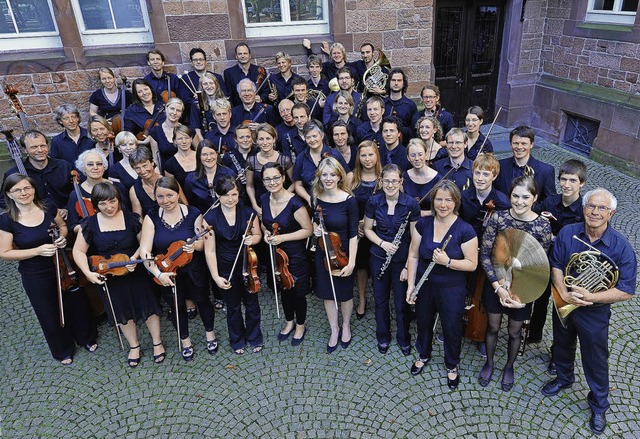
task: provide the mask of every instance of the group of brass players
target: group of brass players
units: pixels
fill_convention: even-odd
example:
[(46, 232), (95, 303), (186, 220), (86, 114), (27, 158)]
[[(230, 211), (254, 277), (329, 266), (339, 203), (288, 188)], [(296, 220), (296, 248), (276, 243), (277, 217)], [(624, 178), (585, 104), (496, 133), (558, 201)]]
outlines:
[[(594, 432), (604, 431), (608, 406), (607, 332), (611, 303), (631, 298), (635, 291), (636, 257), (628, 241), (608, 224), (618, 201), (602, 187), (581, 195), (586, 179), (586, 165), (577, 159), (562, 163), (557, 176), (562, 193), (556, 194), (554, 167), (531, 156), (535, 133), (526, 125), (509, 133), (513, 156), (497, 161), (490, 141), (479, 131), (485, 117), (480, 107), (471, 107), (465, 116), (465, 130), (453, 126), (452, 116), (441, 107), (438, 88), (429, 84), (420, 91), (424, 111), (405, 95), (408, 83), (404, 72), (373, 59), (375, 50), (371, 44), (361, 46), (362, 61), (348, 64), (344, 48), (338, 42), (329, 48), (330, 61), (310, 54), (307, 80), (291, 71), (291, 57), (281, 52), (276, 55), (277, 74), (252, 64), (249, 45), (236, 46), (236, 64), (221, 75), (207, 71), (205, 51), (194, 48), (189, 55), (195, 70), (179, 76), (164, 71), (164, 56), (156, 49), (147, 54), (150, 75), (133, 81), (131, 93), (107, 67), (99, 70), (102, 87), (91, 96), (88, 131), (80, 126), (80, 113), (74, 105), (60, 105), (55, 118), (65, 130), (48, 142), (43, 132), (28, 129), (21, 137), (26, 175), (13, 169), (5, 174), (3, 190), (7, 210), (0, 218), (0, 258), (18, 261), (23, 283), (55, 360), (71, 365), (76, 344), (94, 353), (98, 347), (96, 326), (83, 288), (95, 284), (109, 323), (129, 343), (128, 366), (137, 367), (142, 357), (136, 323), (144, 320), (153, 341), (153, 363), (162, 363), (167, 355), (161, 335), (161, 298), (166, 301), (182, 357), (189, 362), (198, 350), (189, 333), (189, 320), (200, 314), (204, 328), (207, 353), (216, 354), (220, 344), (213, 327), (217, 307), (226, 306), (228, 342), (235, 354), (263, 351), (260, 300), (274, 300), (285, 321), (277, 340), (299, 346), (307, 334), (307, 297), (312, 293), (322, 300), (330, 327), (326, 353), (351, 345), (355, 286), (357, 290), (356, 318), (365, 317), (369, 279), (374, 301), (377, 348), (384, 355), (393, 343), (389, 298), (393, 298), (397, 344), (406, 357), (412, 350), (411, 320), (416, 319), (415, 347), (418, 356), (409, 369), (417, 376), (431, 359), (436, 320), (440, 319), (447, 387), (457, 389), (462, 339), (472, 325), (485, 363), (477, 377), (483, 388), (491, 382), (502, 314), (508, 315), (508, 352), (501, 376), (501, 389), (509, 392), (515, 383), (514, 365), (523, 344), (542, 342), (551, 286), (562, 300), (577, 307), (566, 320), (553, 313), (553, 346), (549, 372), (558, 376), (541, 389), (545, 395), (554, 395), (573, 384), (576, 337), (580, 338)], [(549, 255), (552, 273), (547, 291), (533, 303), (522, 303), (494, 267), (493, 252), (498, 235), (508, 229), (522, 230), (535, 238)], [(615, 283), (597, 294), (581, 285), (566, 285), (565, 272), (572, 256), (585, 251), (601, 252), (620, 272)], [(373, 76), (385, 78), (382, 83), (367, 81)], [(256, 293), (273, 291), (269, 299)]]

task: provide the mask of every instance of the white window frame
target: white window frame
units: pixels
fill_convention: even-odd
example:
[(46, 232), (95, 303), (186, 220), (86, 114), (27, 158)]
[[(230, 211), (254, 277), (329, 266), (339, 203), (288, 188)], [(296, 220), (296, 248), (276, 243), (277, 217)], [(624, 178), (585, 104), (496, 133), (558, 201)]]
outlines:
[[(153, 37), (147, 6), (145, 0), (137, 0), (140, 2), (145, 28), (139, 28), (107, 29), (97, 30), (87, 29), (78, 0), (71, 0), (72, 5), (83, 46), (107, 46), (123, 44), (153, 43)], [(114, 24), (115, 19), (112, 12), (112, 18)]]
[(249, 23), (247, 15), (246, 4), (246, 0), (242, 0), (242, 9), (246, 35), (249, 38), (262, 37), (279, 37), (300, 35), (298, 36), (325, 34), (329, 33), (329, 4), (328, 0), (322, 0), (322, 7), (324, 16), (324, 20), (300, 21), (291, 21), (289, 4), (289, 0), (279, 0), (281, 4), (281, 17), (282, 21), (269, 23)]
[(593, 10), (594, 6), (595, 0), (589, 0), (586, 16), (586, 22), (606, 23), (630, 25), (633, 25), (635, 22), (637, 11), (633, 12), (625, 12), (621, 11), (623, 0), (615, 0), (612, 11)]
[(56, 19), (53, 13), (52, 0), (47, 0), (47, 2), (55, 30), (47, 32), (31, 32), (21, 33), (17, 28), (14, 15), (12, 10), (11, 3), (7, 1), (8, 6), (11, 11), (11, 18), (17, 33), (7, 34), (0, 34), (0, 46), (4, 48), (10, 47), (10, 50), (0, 50), (0, 52), (6, 52), (22, 50), (49, 49), (61, 48), (63, 47), (58, 28)]

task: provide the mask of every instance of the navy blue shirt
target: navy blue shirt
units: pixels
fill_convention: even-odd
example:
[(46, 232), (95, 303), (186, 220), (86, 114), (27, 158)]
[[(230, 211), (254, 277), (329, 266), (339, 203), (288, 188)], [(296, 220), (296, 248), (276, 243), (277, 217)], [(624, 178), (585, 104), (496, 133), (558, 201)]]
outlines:
[(577, 223), (584, 222), (584, 216), (581, 196), (569, 206), (564, 206), (561, 193), (546, 198), (540, 203), (535, 203), (533, 210), (538, 213), (546, 211), (551, 213), (556, 219), (550, 218), (550, 221), (553, 235), (557, 236), (560, 230), (567, 225)]
[(383, 145), (384, 141), (382, 137), (382, 126), (376, 133), (373, 129), (370, 122), (365, 122), (357, 128), (354, 137), (355, 143), (358, 144), (365, 140), (371, 140), (375, 142), (379, 145)]
[(546, 197), (557, 194), (555, 183), (555, 172), (553, 166), (540, 161), (531, 156), (525, 166), (521, 167), (516, 164), (514, 158), (510, 157), (499, 160), (500, 166), (500, 172), (494, 184), (497, 189), (505, 193), (509, 193), (511, 182), (518, 177), (524, 175), (525, 169), (528, 165), (532, 169), (534, 173), (533, 177), (538, 188), (538, 202), (542, 202)]
[[(602, 237), (594, 242), (591, 242), (585, 231), (585, 223), (578, 223), (565, 226), (559, 233), (554, 242), (552, 255), (550, 259), (551, 266), (560, 270), (564, 273), (569, 260), (573, 255), (590, 249), (578, 240), (573, 239), (573, 235), (590, 244), (612, 260), (617, 266), (619, 270), (619, 278), (615, 288), (628, 294), (635, 295), (637, 272), (637, 257), (632, 246), (626, 238), (609, 224)], [(576, 276), (575, 272), (570, 274)]]
[[(270, 105), (262, 103), (255, 103), (249, 112), (243, 105), (234, 106), (232, 110), (231, 126), (236, 127), (245, 121), (260, 123), (268, 123), (275, 127), (277, 119), (274, 112), (274, 107)], [(262, 112), (259, 111), (264, 108)]]
[[(196, 71), (192, 70), (186, 74), (186, 76), (184, 79), (190, 87), (194, 87), (196, 91), (199, 90), (200, 76)], [(219, 74), (214, 72), (208, 71), (206, 71), (214, 76), (218, 82), (221, 91), (224, 95), (228, 97), (230, 96), (223, 77)]]
[(425, 116), (435, 116), (440, 123), (443, 131), (443, 137), (455, 126), (452, 115), (447, 111), (443, 108), (439, 109), (441, 110), (433, 114), (425, 111), (415, 112), (411, 124), (413, 128), (414, 137), (418, 137), (418, 132), (417, 134), (416, 127), (417, 121), (421, 118)]
[[(388, 215), (388, 205), (386, 194), (381, 191), (370, 198), (366, 205), (365, 212), (365, 217), (374, 220), (376, 234), (384, 241), (392, 243), (403, 222), (408, 219), (410, 223), (418, 221), (420, 217), (420, 207), (415, 199), (401, 192), (400, 193), (392, 215)], [(393, 257), (391, 261), (406, 261), (408, 256), (409, 246), (411, 239), (410, 228), (408, 223), (401, 239), (400, 245)], [(370, 254), (381, 259), (386, 259), (387, 255), (385, 251), (378, 245), (372, 245)]]
[[(480, 148), (485, 140), (485, 136), (480, 132), (478, 138), (472, 147), (468, 149), (465, 149), (465, 156), (473, 161), (477, 158)], [(484, 145), (482, 152), (485, 153), (493, 153), (494, 149), (491, 140), (487, 139)]]
[(297, 128), (286, 133), (283, 138), (281, 144), (281, 151), (282, 153), (291, 157), (293, 163), (295, 164), (298, 155), (302, 154), (308, 148), (305, 139), (301, 136)]
[(384, 168), (384, 166), (390, 163), (395, 164), (400, 168), (401, 172), (407, 171), (411, 166), (407, 158), (406, 148), (403, 144), (399, 144), (392, 150), (388, 150), (385, 143), (379, 143), (379, 152), (381, 160), (381, 164)]
[(403, 138), (408, 140), (411, 136), (413, 132), (412, 125), (412, 120), (414, 115), (417, 111), (417, 106), (414, 101), (403, 95), (399, 100), (394, 101), (389, 97), (385, 98), (384, 116), (389, 116), (394, 115), (402, 121), (403, 126), (401, 127), (401, 131), (404, 137)]
[[(27, 158), (23, 161), (25, 169), (29, 177), (35, 180), (37, 193), (43, 201), (48, 200), (59, 209), (65, 209), (68, 201), (70, 192), (73, 190), (73, 184), (71, 178), (71, 173), (73, 166), (69, 163), (61, 159), (49, 158), (46, 166), (42, 169), (36, 169)], [(16, 166), (4, 173), (3, 182), (9, 175), (19, 172)], [(4, 198), (2, 202), (4, 205)]]
[[(333, 113), (333, 105), (338, 93), (332, 93), (329, 95), (327, 97), (323, 111), (323, 119), (322, 121), (324, 126), (328, 126), (330, 122)], [(354, 101), (354, 107), (351, 116), (354, 116), (359, 104), (362, 95), (354, 90), (351, 95)]]
[(120, 162), (116, 162), (113, 166), (109, 168), (109, 179), (114, 182), (118, 182), (122, 184), (128, 191), (138, 178), (137, 173), (135, 177), (130, 174), (125, 170), (123, 166)]
[(49, 152), (49, 156), (53, 158), (65, 160), (72, 165), (75, 165), (75, 162), (78, 156), (83, 152), (94, 148), (95, 142), (88, 136), (88, 132), (85, 128), (80, 128), (80, 136), (77, 143), (69, 136), (66, 130), (55, 136), (51, 140), (51, 144)]
[(473, 186), (461, 192), (461, 204), (459, 212), (461, 218), (473, 227), (478, 237), (481, 237), (484, 230), (483, 222), (488, 211), (491, 210), (486, 206), (491, 200), (495, 205), (492, 211), (502, 211), (510, 208), (510, 200), (505, 194), (492, 188), (489, 194), (481, 204), (478, 199), (476, 190)]
[(318, 82), (318, 86), (314, 84), (312, 79), (310, 77), (307, 81), (308, 89), (311, 90), (317, 90), (322, 92), (325, 96), (326, 97), (328, 97), (331, 92), (330, 88), (329, 87), (329, 82), (326, 78), (321, 76), (321, 77)]
[(212, 113), (210, 109), (205, 111), (205, 118), (206, 128), (203, 128), (202, 113), (196, 100), (191, 106), (190, 111), (189, 127), (193, 130), (197, 129), (209, 131), (216, 123), (213, 117)]
[[(311, 195), (311, 187), (312, 183), (315, 178), (315, 174), (319, 163), (315, 163), (313, 158), (311, 157), (310, 150), (307, 148), (304, 152), (297, 157), (293, 172), (293, 181), (301, 181), (307, 192)], [(333, 157), (337, 159), (339, 163), (343, 166), (345, 173), (349, 173), (350, 169), (341, 154), (337, 151), (323, 144), (321, 155), (322, 157), (325, 153), (329, 153)]]
[(472, 171), (473, 163), (466, 157), (457, 170), (453, 171), (448, 175), (446, 174), (453, 169), (450, 158), (445, 158), (434, 163), (433, 168), (435, 170), (443, 176), (443, 178), (447, 175), (447, 179), (452, 180), (461, 191), (469, 187), (473, 187)]
[(193, 94), (189, 91), (187, 87), (183, 85), (181, 80), (174, 74), (163, 71), (162, 75), (158, 78), (152, 73), (147, 74), (144, 78), (151, 86), (155, 93), (158, 100), (162, 100), (161, 98), (162, 92), (167, 91), (170, 83), (171, 91), (175, 93), (176, 97), (180, 98), (183, 102), (188, 103), (193, 100)]
[[(270, 80), (273, 86), (275, 86), (277, 90), (278, 96), (275, 103), (276, 103), (286, 98), (291, 94), (292, 90), (292, 81), (301, 75), (292, 72), (291, 77), (287, 80), (283, 77), (282, 73), (279, 72), (271, 75)], [(267, 91), (265, 95), (269, 95), (269, 89), (267, 85), (262, 89)]]
[[(225, 83), (230, 96), (232, 106), (237, 106), (242, 104), (242, 102), (237, 91), (237, 84), (243, 79), (249, 79), (255, 83), (258, 87), (257, 81), (259, 74), (259, 66), (250, 63), (248, 74), (245, 74), (238, 64), (235, 65), (224, 70), (223, 74)], [(263, 89), (267, 87), (266, 84)]]
[[(213, 203), (214, 199), (210, 189), (208, 180), (206, 176), (198, 177), (195, 171), (188, 174), (185, 181), (184, 193), (190, 205), (197, 207), (203, 215), (208, 210)], [(236, 174), (230, 169), (221, 165), (217, 165), (211, 188), (215, 188), (216, 183), (222, 176), (229, 175), (236, 177)]]
[(235, 141), (234, 130), (230, 127), (227, 132), (223, 134), (219, 129), (217, 125), (213, 125), (210, 131), (208, 131), (204, 137), (212, 142), (220, 154), (222, 154), (222, 151), (227, 151), (236, 148), (236, 143)]
[[(115, 103), (108, 100), (104, 92), (104, 87), (94, 91), (89, 99), (90, 104), (96, 105), (98, 108), (98, 114), (108, 119), (120, 114), (122, 109), (121, 104), (121, 91), (118, 92), (117, 99)], [(125, 109), (133, 103), (133, 96), (131, 92), (127, 90), (125, 93)]]
[(156, 122), (160, 125), (166, 118), (166, 113), (162, 110), (165, 103), (158, 99), (155, 104), (153, 114), (149, 113), (141, 104), (134, 104), (128, 107), (125, 113), (125, 130), (131, 132), (135, 135), (144, 131), (144, 126), (147, 121), (151, 119), (160, 111), (162, 111)]
[[(286, 136), (289, 132), (297, 131), (295, 124), (290, 126), (285, 123), (286, 122), (281, 122), (275, 127), (277, 135), (276, 149), (283, 152), (283, 144), (288, 142)], [(289, 146), (287, 144), (287, 149)]]
[(175, 154), (178, 150), (176, 146), (167, 138), (161, 124), (156, 126), (149, 128), (149, 135), (156, 141), (158, 149), (162, 163), (161, 164), (163, 168), (167, 160)]

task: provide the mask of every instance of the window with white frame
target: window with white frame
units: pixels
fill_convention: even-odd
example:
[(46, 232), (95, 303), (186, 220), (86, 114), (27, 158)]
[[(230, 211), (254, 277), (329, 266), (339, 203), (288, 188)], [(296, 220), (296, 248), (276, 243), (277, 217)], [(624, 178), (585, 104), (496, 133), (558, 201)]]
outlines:
[(607, 23), (624, 24), (634, 24), (639, 2), (638, 0), (589, 0), (586, 17), (586, 21), (593, 22)]
[(247, 37), (259, 37), (320, 34), (329, 33), (328, 0), (243, 0), (243, 11), (246, 33)]
[(52, 48), (63, 47), (60, 39), (56, 22), (53, 15), (51, 0), (0, 0), (0, 51)]
[(83, 43), (86, 46), (94, 46), (153, 42), (153, 37), (151, 29), (145, 0), (72, 0), (72, 3)]

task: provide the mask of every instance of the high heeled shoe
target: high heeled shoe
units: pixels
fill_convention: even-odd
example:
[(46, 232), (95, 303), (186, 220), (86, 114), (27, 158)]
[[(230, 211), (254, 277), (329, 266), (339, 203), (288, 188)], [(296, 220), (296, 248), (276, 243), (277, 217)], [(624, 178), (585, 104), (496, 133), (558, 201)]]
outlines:
[[(137, 358), (128, 358), (127, 361), (129, 367), (134, 368), (138, 366), (140, 362), (141, 356), (141, 351), (139, 351), (139, 357)], [(140, 344), (136, 346), (130, 347), (130, 351), (137, 350), (135, 349), (140, 349)]]
[(182, 356), (184, 360), (188, 362), (192, 360), (194, 356), (194, 350), (193, 345), (187, 347), (183, 347), (182, 352)]
[[(153, 359), (155, 364), (159, 364), (163, 362), (165, 360), (166, 356), (166, 350), (163, 351), (163, 352), (157, 355), (153, 354)], [(156, 347), (161, 346), (164, 344), (161, 342), (157, 344), (154, 343), (153, 346)]]
[[(447, 369), (447, 384), (449, 388), (449, 389), (453, 390), (457, 389), (459, 382), (459, 374), (456, 366), (455, 368), (451, 369)], [(449, 378), (449, 374), (454, 374), (457, 376), (453, 379)]]
[[(412, 365), (410, 371), (413, 376), (420, 374), (425, 366), (430, 362), (431, 358), (429, 357), (425, 359), (420, 358), (415, 361)], [(417, 365), (418, 362), (422, 363), (421, 367)]]
[(332, 346), (328, 343), (327, 346), (327, 353), (330, 354), (336, 350), (341, 340), (342, 330), (340, 329), (338, 334), (338, 338), (336, 344)]
[(503, 372), (501, 383), (502, 390), (506, 392), (509, 392), (512, 388), (514, 384), (514, 372), (513, 368), (506, 368), (506, 366)]
[(219, 347), (218, 339), (216, 338), (215, 338), (211, 340), (207, 340), (207, 349), (208, 353), (212, 355), (216, 353), (218, 351)]

